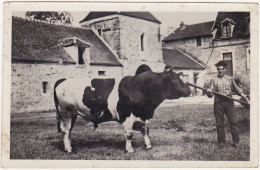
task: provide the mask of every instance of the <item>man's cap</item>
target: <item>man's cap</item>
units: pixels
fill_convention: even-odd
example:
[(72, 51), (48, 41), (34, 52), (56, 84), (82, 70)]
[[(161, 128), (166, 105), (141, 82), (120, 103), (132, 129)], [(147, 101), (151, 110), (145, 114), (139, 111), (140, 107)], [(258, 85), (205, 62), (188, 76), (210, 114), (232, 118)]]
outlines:
[(222, 60), (215, 64), (216, 67), (220, 66), (227, 67), (227, 63), (223, 60)]

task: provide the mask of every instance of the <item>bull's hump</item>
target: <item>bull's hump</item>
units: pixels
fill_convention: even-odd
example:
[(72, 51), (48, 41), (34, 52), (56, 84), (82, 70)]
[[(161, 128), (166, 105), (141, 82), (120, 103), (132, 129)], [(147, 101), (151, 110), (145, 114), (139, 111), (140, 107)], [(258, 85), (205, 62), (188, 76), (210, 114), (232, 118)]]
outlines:
[(96, 112), (103, 110), (107, 108), (107, 100), (114, 87), (115, 83), (115, 79), (93, 79), (90, 86), (86, 86), (84, 90), (82, 101), (84, 105), (91, 109), (91, 111), (98, 111)]

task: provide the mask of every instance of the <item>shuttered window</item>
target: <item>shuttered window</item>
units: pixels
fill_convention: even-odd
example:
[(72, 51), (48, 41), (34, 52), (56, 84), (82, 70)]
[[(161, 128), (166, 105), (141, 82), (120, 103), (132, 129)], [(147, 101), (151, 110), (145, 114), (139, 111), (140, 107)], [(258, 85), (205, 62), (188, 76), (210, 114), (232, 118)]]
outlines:
[(47, 88), (48, 82), (42, 82), (43, 93), (47, 93)]

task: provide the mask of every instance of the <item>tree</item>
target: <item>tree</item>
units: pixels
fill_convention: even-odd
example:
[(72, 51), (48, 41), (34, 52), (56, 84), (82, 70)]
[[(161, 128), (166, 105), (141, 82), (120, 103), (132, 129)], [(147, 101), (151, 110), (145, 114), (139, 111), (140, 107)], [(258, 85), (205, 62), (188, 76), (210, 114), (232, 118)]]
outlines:
[(73, 18), (69, 12), (64, 11), (60, 12), (50, 11), (46, 12), (36, 11), (31, 12), (27, 11), (25, 15), (28, 19), (40, 21), (45, 22), (52, 24), (56, 23), (57, 24), (67, 25), (71, 25), (73, 20)]

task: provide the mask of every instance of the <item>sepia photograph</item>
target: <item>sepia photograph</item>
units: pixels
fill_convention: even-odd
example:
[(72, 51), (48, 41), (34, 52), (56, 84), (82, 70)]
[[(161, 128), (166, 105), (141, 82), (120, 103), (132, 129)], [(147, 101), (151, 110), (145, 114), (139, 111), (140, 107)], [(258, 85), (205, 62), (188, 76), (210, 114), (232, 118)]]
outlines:
[[(123, 168), (132, 167), (258, 167), (258, 161), (258, 41), (258, 4), (228, 3), (224, 4), (204, 3), (185, 4), (177, 3), (138, 3), (42, 2), (5, 2), (4, 7), (4, 37), (3, 76), (3, 98), (8, 99), (2, 103), (2, 167), (62, 168), (91, 167)], [(63, 160), (69, 161), (63, 164), (54, 164)]]

